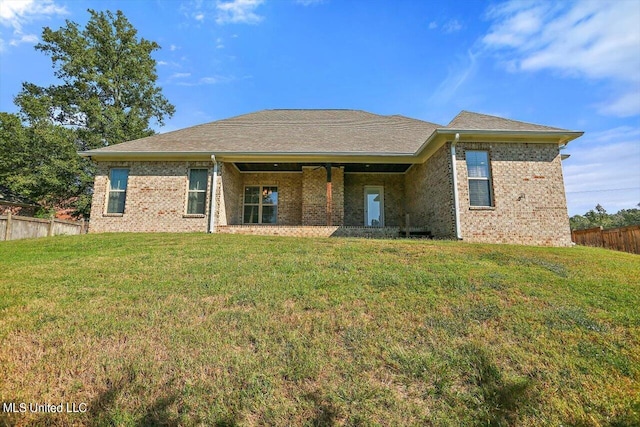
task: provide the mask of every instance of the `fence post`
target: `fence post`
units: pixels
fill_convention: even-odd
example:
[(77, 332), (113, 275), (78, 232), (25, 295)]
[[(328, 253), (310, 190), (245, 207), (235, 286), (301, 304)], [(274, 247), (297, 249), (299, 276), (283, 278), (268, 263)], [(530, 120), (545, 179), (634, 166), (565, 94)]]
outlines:
[(48, 229), (47, 235), (48, 237), (53, 235), (53, 231), (55, 220), (54, 218), (51, 218)]
[(5, 234), (5, 239), (6, 241), (10, 240), (11, 235), (12, 221), (12, 214), (10, 209), (7, 213), (7, 218)]

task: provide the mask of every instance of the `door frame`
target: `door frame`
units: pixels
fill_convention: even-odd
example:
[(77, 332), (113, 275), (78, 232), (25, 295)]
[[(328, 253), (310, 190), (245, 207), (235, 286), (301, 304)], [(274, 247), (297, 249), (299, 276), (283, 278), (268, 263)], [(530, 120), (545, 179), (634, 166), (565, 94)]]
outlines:
[(367, 195), (369, 190), (377, 190), (380, 198), (380, 224), (378, 227), (384, 227), (385, 222), (384, 207), (384, 186), (380, 185), (366, 185), (363, 192), (364, 198), (364, 226), (376, 227), (368, 225), (368, 204)]

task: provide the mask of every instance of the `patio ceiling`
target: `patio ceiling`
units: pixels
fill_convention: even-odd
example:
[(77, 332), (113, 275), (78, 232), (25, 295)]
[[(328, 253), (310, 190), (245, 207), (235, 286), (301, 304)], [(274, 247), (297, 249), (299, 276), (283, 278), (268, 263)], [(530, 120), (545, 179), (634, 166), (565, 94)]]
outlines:
[[(235, 166), (242, 172), (301, 172), (303, 167), (325, 167), (327, 163), (242, 163), (236, 162)], [(373, 163), (369, 164), (359, 163), (330, 163), (334, 167), (344, 167), (345, 173), (404, 173), (412, 164), (395, 164)]]

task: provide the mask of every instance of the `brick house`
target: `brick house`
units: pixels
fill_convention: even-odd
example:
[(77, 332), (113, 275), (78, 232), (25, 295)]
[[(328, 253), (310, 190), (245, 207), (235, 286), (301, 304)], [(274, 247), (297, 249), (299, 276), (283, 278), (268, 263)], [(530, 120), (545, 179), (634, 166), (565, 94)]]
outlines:
[(34, 201), (13, 192), (7, 187), (3, 185), (0, 185), (0, 215), (6, 215), (8, 214), (33, 217), (41, 206)]
[(415, 234), (466, 241), (561, 246), (570, 245), (570, 234), (559, 149), (582, 133), (463, 111), (446, 126), (400, 116), (383, 116), (355, 110), (265, 110), (80, 153), (97, 163), (90, 232), (136, 231), (202, 232), (326, 236), (393, 236)]

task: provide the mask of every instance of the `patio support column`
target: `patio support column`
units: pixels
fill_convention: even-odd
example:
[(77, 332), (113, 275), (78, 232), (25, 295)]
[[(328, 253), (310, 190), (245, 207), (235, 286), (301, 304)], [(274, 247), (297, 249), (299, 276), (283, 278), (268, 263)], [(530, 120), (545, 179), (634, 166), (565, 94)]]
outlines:
[(331, 163), (327, 163), (325, 167), (326, 167), (327, 176), (326, 199), (326, 204), (327, 226), (332, 226), (332, 214), (333, 210), (332, 189), (332, 177), (331, 173), (332, 169)]

